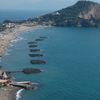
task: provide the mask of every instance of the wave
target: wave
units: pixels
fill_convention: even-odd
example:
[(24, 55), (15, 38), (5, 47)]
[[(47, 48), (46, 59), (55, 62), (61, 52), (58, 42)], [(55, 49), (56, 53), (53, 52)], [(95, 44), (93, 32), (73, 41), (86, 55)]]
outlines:
[[(25, 39), (21, 37), (17, 37), (17, 38), (12, 40), (11, 43), (16, 43), (17, 42), (22, 40)], [(14, 46), (12, 44), (10, 45)]]
[(10, 54), (7, 50), (5, 53), (5, 56), (11, 55)]
[(23, 90), (24, 89), (19, 89), (21, 90), (17, 91), (16, 96), (16, 100), (19, 100), (21, 98), (21, 94)]
[(17, 37), (17, 38), (11, 41), (8, 48), (6, 48), (5, 53), (4, 57), (5, 56), (6, 56), (10, 55), (11, 50), (12, 51), (11, 47), (15, 46), (15, 42), (16, 44), (19, 40), (20, 41), (25, 39), (21, 37)]

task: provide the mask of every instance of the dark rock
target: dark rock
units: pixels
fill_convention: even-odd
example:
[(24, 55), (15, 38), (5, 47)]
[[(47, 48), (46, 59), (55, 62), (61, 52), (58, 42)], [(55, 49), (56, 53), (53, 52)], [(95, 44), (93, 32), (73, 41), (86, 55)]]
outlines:
[(32, 47), (37, 47), (37, 45), (29, 45), (30, 49)]
[(34, 64), (46, 64), (46, 61), (42, 60), (31, 60), (31, 63)]
[(37, 42), (28, 42), (28, 44), (37, 44)]
[(22, 71), (27, 74), (34, 73), (32, 74), (43, 72), (39, 69), (35, 68), (26, 68)]
[(29, 54), (30, 57), (43, 57), (43, 54)]
[(45, 39), (40, 38), (42, 39), (35, 39), (35, 41), (43, 41)]
[(39, 49), (30, 49), (30, 52), (39, 52), (41, 50)]
[(48, 38), (49, 37), (41, 36), (39, 37), (42, 39)]

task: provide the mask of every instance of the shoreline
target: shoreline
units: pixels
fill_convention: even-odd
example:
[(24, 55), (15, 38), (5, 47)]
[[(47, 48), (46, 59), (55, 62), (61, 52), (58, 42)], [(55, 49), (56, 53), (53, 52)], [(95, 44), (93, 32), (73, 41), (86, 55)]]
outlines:
[[(34, 25), (36, 26), (27, 26), (22, 24), (20, 25), (16, 25), (16, 27), (9, 29), (6, 30), (2, 32), (0, 32), (0, 54), (1, 60), (2, 58), (6, 53), (7, 48), (9, 47), (13, 40), (15, 40), (17, 38), (18, 34), (22, 34), (20, 33), (25, 32), (40, 28), (44, 28), (48, 26)], [(16, 88), (14, 87), (8, 86), (6, 87), (0, 87), (0, 100), (15, 100), (16, 96), (16, 93), (22, 88)]]
[(18, 92), (20, 89), (21, 88), (17, 88), (9, 86), (10, 87), (6, 87), (0, 88), (0, 100), (14, 100), (16, 97), (17, 90)]
[(38, 25), (32, 26), (18, 25), (15, 26), (17, 27), (10, 29), (8, 29), (2, 32), (0, 32), (0, 57), (3, 57), (5, 53), (11, 42), (17, 38), (17, 34), (21, 34), (20, 33), (29, 31), (35, 29), (43, 27), (47, 27), (45, 26)]

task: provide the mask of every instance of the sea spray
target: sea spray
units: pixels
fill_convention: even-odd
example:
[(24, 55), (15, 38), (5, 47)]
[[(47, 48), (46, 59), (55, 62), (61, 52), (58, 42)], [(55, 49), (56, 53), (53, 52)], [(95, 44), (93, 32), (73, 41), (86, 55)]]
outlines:
[(25, 39), (21, 37), (17, 37), (16, 39), (13, 39), (10, 43), (8, 48), (6, 48), (5, 53), (4, 57), (5, 56), (8, 56), (12, 50), (12, 49), (9, 48), (12, 47), (13, 47), (16, 42), (17, 44), (17, 42)]
[[(12, 40), (11, 43), (16, 43), (17, 42), (25, 39), (21, 37), (17, 37), (17, 38)], [(11, 45), (12, 45), (13, 44), (11, 44)]]
[(21, 97), (21, 93), (23, 90), (24, 89), (19, 89), (21, 90), (17, 91), (16, 96), (16, 100), (19, 100)]

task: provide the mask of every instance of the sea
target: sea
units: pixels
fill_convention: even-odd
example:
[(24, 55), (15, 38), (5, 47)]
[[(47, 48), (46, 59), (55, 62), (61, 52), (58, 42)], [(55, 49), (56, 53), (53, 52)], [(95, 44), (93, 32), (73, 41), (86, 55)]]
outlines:
[(25, 20), (29, 18), (32, 18), (40, 16), (51, 12), (53, 11), (47, 11), (49, 10), (45, 11), (40, 10), (38, 11), (25, 11), (21, 10), (23, 11), (17, 10), (0, 10), (0, 22), (3, 22), (5, 20)]
[[(43, 70), (43, 72), (36, 74), (27, 75), (22, 73), (14, 74), (12, 75), (15, 80), (18, 81), (30, 81), (34, 83), (34, 82), (39, 84), (40, 85), (36, 88), (32, 90), (20, 90), (17, 94), (17, 99), (14, 100), (100, 100), (100, 28), (84, 28), (64, 27), (47, 27), (45, 28), (39, 28), (31, 30), (26, 32), (20, 33), (15, 41), (14, 41), (10, 44), (4, 57), (2, 57), (0, 61), (0, 65), (2, 65), (4, 69), (14, 71), (18, 70), (22, 70), (24, 68), (38, 68)], [(38, 41), (38, 47), (35, 48), (42, 50), (41, 51), (37, 53), (45, 55), (43, 57), (39, 57), (33, 58), (29, 56), (30, 52), (30, 50), (28, 42), (32, 42), (41, 37), (48, 37), (43, 41)], [(31, 60), (42, 60), (46, 61), (46, 64), (35, 65), (30, 63)]]

